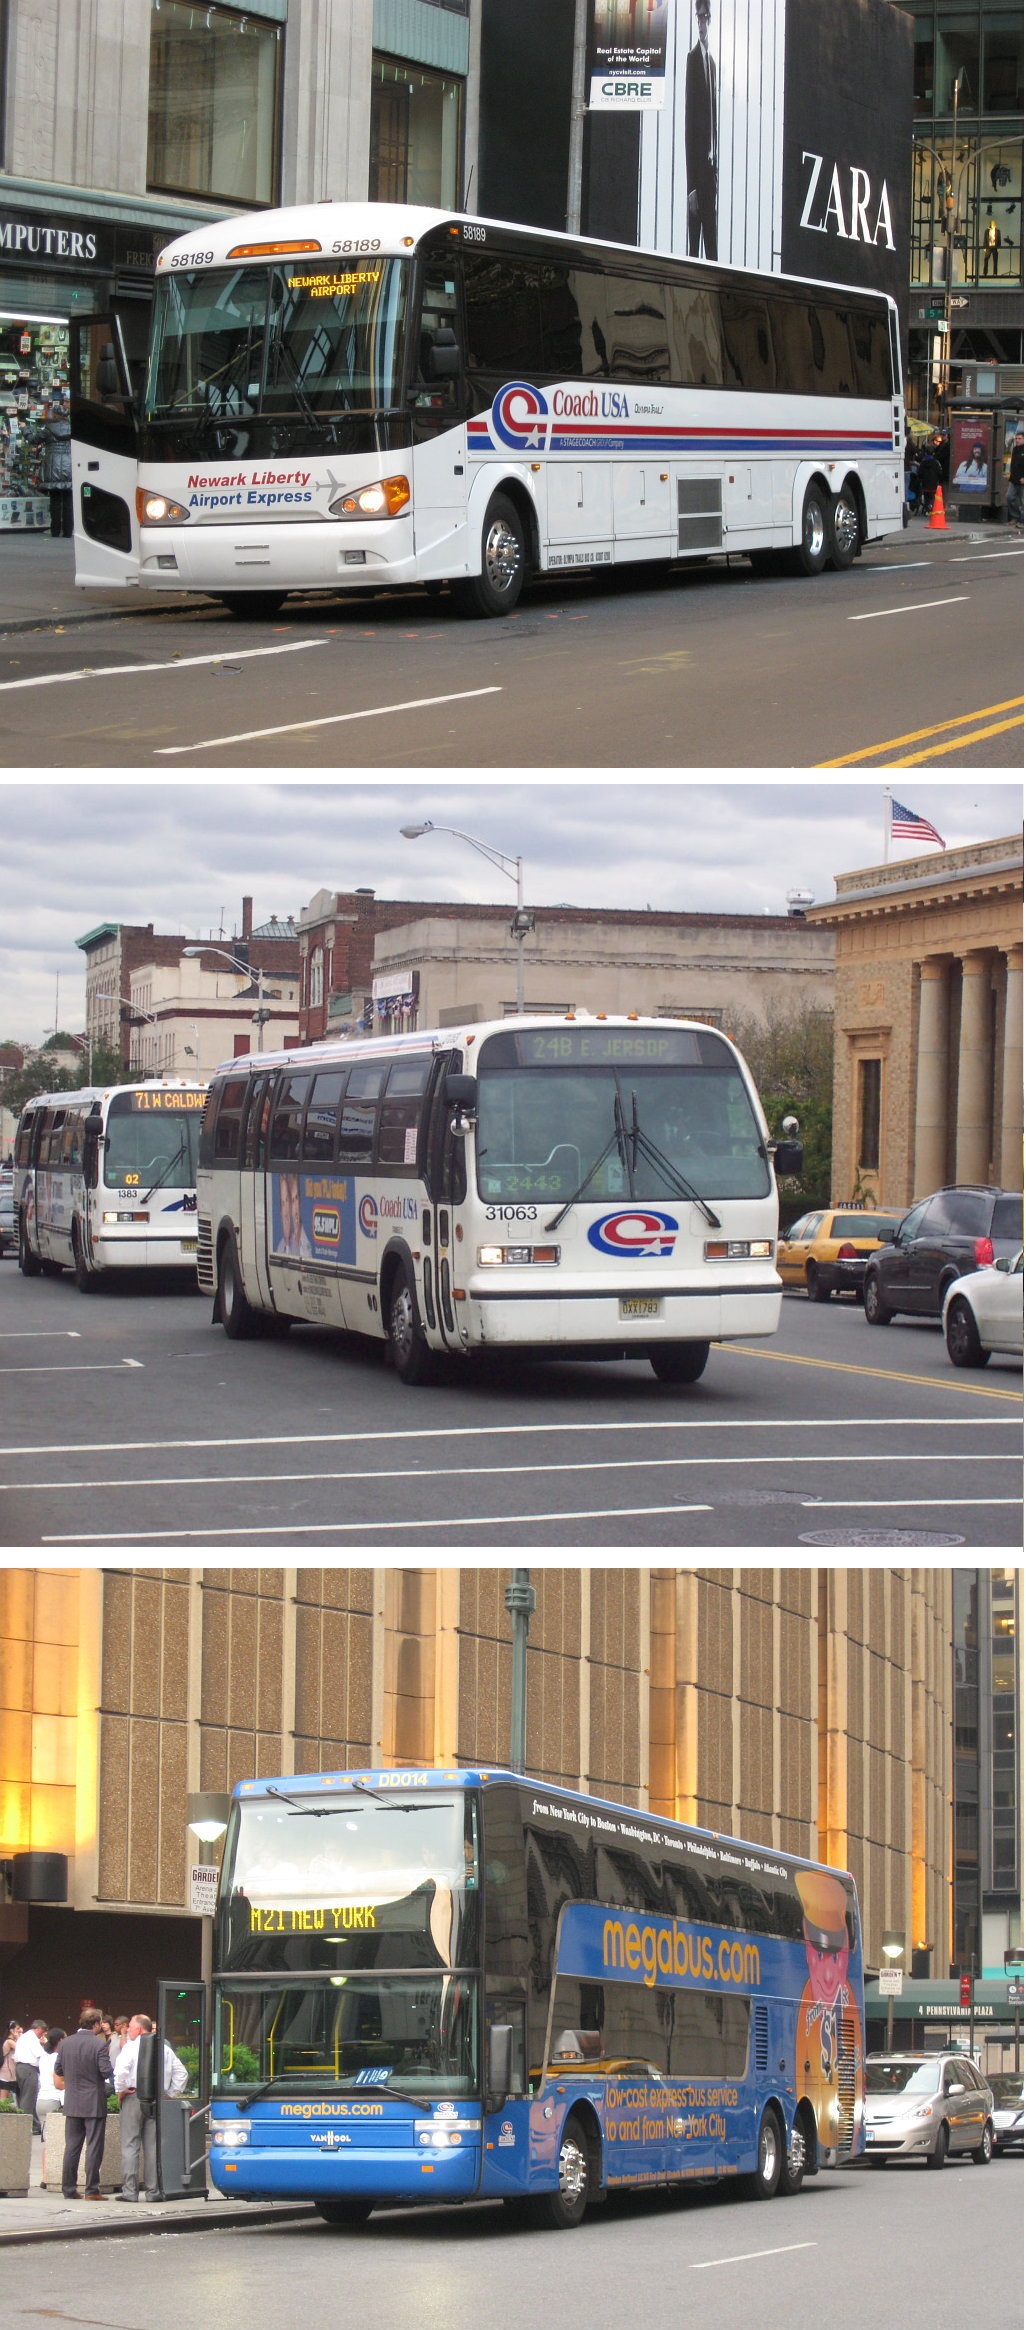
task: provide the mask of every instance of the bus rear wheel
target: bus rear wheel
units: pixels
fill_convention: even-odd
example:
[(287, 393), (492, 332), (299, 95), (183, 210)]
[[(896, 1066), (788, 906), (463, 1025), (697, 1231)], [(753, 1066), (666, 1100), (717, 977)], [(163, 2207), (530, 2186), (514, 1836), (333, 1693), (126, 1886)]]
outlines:
[(780, 2124), (774, 2111), (768, 2107), (764, 2112), (759, 2126), (756, 2169), (747, 2180), (747, 2190), (751, 2198), (768, 2199), (775, 2195), (780, 2184), (783, 2165), (783, 2145)]
[(830, 534), (828, 512), (828, 498), (823, 488), (813, 480), (806, 489), (803, 505), (800, 540), (794, 556), (798, 571), (808, 576), (818, 575), (826, 565), (830, 544)]
[(800, 2109), (793, 2123), (790, 2138), (783, 2158), (779, 2189), (784, 2196), (794, 2196), (800, 2191), (810, 2163), (809, 2139)]
[(324, 2200), (315, 2203), (317, 2212), (327, 2225), (340, 2229), (355, 2229), (366, 2223), (371, 2216), (374, 2203), (369, 2200), (354, 2199), (343, 2201)]
[(523, 524), (513, 503), (504, 495), (496, 494), (487, 508), (482, 533), (481, 572), (455, 585), (455, 595), (460, 612), (486, 618), (508, 615), (518, 603), (526, 575), (526, 547)]
[(854, 495), (848, 486), (843, 486), (833, 501), (829, 514), (830, 526), (829, 556), (831, 565), (838, 571), (847, 571), (853, 563), (859, 551), (861, 531), (859, 511)]
[(226, 1334), (232, 1340), (250, 1339), (260, 1331), (260, 1315), (250, 1304), (245, 1295), (236, 1242), (233, 1233), (227, 1233), (219, 1253), (217, 1295), (218, 1316)]
[(650, 1364), (658, 1380), (672, 1384), (694, 1383), (701, 1377), (707, 1364), (710, 1348), (709, 1342), (693, 1341), (656, 1346), (649, 1353)]

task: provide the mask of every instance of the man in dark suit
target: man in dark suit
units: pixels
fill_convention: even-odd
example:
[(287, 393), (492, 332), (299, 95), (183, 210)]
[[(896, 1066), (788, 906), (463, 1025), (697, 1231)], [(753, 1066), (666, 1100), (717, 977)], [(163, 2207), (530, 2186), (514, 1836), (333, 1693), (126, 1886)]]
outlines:
[(685, 149), (688, 213), (688, 253), (713, 259), (717, 257), (716, 215), (718, 148), (718, 96), (715, 64), (709, 53), (708, 43), (711, 17), (711, 0), (697, 0), (696, 11), (698, 39), (687, 56), (685, 87)]
[(64, 2198), (78, 2198), (78, 2167), (84, 2143), (86, 2150), (86, 2199), (100, 2200), (100, 2179), (105, 2140), (107, 2095), (113, 2090), (113, 2070), (98, 2008), (86, 2008), (81, 2014), (79, 2030), (62, 2041), (55, 2058), (53, 2070), (55, 2088), (64, 2091), (65, 2141), (62, 2187)]

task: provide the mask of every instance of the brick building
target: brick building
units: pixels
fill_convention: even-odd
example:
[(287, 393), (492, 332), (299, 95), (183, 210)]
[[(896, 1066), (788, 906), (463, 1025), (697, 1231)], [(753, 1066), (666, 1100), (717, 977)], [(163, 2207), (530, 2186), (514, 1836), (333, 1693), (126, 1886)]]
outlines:
[[(156, 1978), (186, 1979), (199, 1971), (199, 1921), (188, 1916), (187, 1794), (227, 1791), (242, 1777), (371, 1766), (406, 1768), (508, 1762), (512, 1652), (502, 1570), (469, 1566), (365, 1568), (17, 1569), (0, 1571), (0, 1728), (4, 1741), (0, 1857), (32, 1851), (68, 1856), (67, 1904), (0, 1902), (0, 2014), (43, 2014), (66, 2025), (84, 1996), (113, 2009), (153, 2006)], [(584, 1567), (537, 1568), (527, 1661), (527, 1770), (537, 1777), (852, 1869), (861, 1892), (867, 1959), (876, 1963), (884, 1927), (899, 1928), (947, 1968), (951, 1929), (952, 1574), (946, 1569)]]
[(833, 1184), (839, 1200), (862, 1188), (868, 1201), (903, 1207), (951, 1181), (992, 1182), (1021, 1189), (1023, 1170), (1022, 975), (1023, 847), (1021, 834), (837, 876), (835, 902), (809, 909), (808, 923), (836, 935)]
[[(297, 935), (290, 919), (253, 927), (251, 898), (242, 898), (241, 928), (237, 936), (212, 938), (203, 956), (188, 957), (185, 950), (201, 943), (181, 934), (155, 934), (153, 927), (103, 923), (74, 943), (86, 953), (86, 1038), (88, 1046), (120, 1047), (126, 1074), (179, 1073), (208, 1074), (222, 1058), (250, 1047), (249, 1028), (260, 997), (261, 973), (282, 982), (282, 994), (271, 1004), (275, 1043), (291, 1041), (296, 1026), (295, 995), (299, 966)], [(233, 963), (245, 986), (232, 990)]]

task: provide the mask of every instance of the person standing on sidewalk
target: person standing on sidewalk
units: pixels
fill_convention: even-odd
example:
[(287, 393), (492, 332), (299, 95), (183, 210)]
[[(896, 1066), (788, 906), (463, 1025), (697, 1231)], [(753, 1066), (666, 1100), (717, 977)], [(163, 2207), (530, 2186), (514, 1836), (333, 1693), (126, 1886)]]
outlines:
[(107, 2097), (113, 2088), (113, 2072), (98, 2009), (90, 2007), (82, 2011), (79, 2029), (60, 2044), (52, 2071), (56, 2090), (63, 2093), (66, 2125), (62, 2189), (64, 2198), (78, 2198), (77, 2174), (83, 2145), (86, 2149), (86, 2199), (100, 2200), (100, 2180), (106, 2128)]
[[(117, 2055), (114, 2071), (115, 2090), (121, 2102), (122, 2191), (115, 2197), (124, 2201), (138, 2201), (141, 2156), (145, 2197), (149, 2200), (158, 2199), (156, 2107), (137, 2092), (140, 2040), (155, 2030), (147, 2014), (135, 2014), (129, 2022), (127, 2040)], [(184, 2093), (188, 2085), (188, 2070), (166, 2041), (163, 2046), (162, 2088), (168, 2098)]]
[(54, 2027), (47, 2032), (39, 2069), (39, 2082), (36, 2101), (36, 2113), (42, 2128), (41, 2190), (47, 2188), (46, 2149), (46, 2122), (51, 2113), (63, 2109), (63, 2099), (54, 2085), (53, 2072), (58, 2050), (67, 2035), (61, 2027)]
[(45, 2019), (35, 2018), (30, 2026), (26, 2027), (16, 2040), (13, 2052), (13, 2061), (16, 2078), (18, 2109), (32, 2115), (33, 2134), (39, 2136), (42, 2132), (36, 2113), (36, 2099), (39, 2081), (39, 2069), (47, 2027)]
[(0, 2061), (0, 2097), (8, 2097), (15, 2101), (17, 2097), (17, 2079), (13, 2060), (15, 2044), (22, 2034), (23, 2025), (15, 2019), (11, 2019), (2, 2046), (2, 2061)]

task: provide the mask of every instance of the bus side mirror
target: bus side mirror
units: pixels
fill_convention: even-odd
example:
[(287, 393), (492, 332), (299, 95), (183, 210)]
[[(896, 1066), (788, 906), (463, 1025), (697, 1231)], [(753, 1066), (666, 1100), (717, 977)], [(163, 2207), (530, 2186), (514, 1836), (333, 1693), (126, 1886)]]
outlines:
[(453, 1109), (452, 1130), (458, 1136), (465, 1137), (476, 1116), (477, 1102), (477, 1080), (474, 1076), (456, 1073), (451, 1073), (446, 1076), (444, 1084), (444, 1097), (447, 1107)]
[(99, 1177), (99, 1155), (102, 1136), (102, 1110), (95, 1104), (86, 1118), (84, 1129), (83, 1174), (87, 1187), (96, 1187)]
[(801, 1175), (804, 1163), (804, 1150), (802, 1142), (790, 1141), (777, 1142), (772, 1151), (774, 1167), (778, 1179), (783, 1176), (796, 1177)]
[(513, 2028), (510, 2023), (492, 2025), (489, 2029), (487, 2043), (487, 2074), (485, 2100), (485, 2111), (499, 2110), (511, 2093), (512, 2083)]

